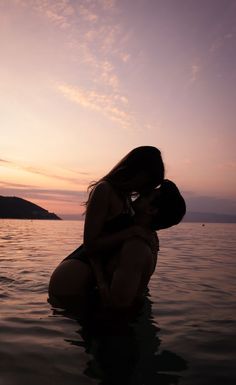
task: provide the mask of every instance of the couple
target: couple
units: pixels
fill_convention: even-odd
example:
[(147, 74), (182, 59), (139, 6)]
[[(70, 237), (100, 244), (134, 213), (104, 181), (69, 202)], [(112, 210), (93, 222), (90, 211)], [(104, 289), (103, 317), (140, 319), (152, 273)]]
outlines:
[(82, 312), (88, 305), (92, 293), (97, 293), (101, 305), (117, 311), (129, 309), (141, 303), (149, 281), (155, 269), (159, 244), (156, 231), (167, 228), (180, 222), (185, 213), (186, 209), (184, 200), (175, 184), (168, 180), (164, 179), (164, 166), (160, 151), (154, 146), (142, 146), (134, 149), (125, 156), (111, 171), (97, 182), (90, 185), (90, 192), (86, 207), (83, 244), (62, 261), (53, 272), (49, 284), (49, 301), (56, 306), (75, 309)]

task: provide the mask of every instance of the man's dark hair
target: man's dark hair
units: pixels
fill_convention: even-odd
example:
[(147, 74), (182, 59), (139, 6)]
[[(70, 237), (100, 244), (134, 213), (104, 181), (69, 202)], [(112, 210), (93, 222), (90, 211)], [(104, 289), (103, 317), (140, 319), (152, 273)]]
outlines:
[(165, 179), (161, 185), (160, 190), (160, 195), (157, 201), (158, 207), (159, 207), (158, 214), (153, 217), (152, 224), (152, 229), (157, 230), (164, 229), (178, 224), (183, 218), (186, 212), (186, 206), (185, 201), (176, 185), (172, 181)]

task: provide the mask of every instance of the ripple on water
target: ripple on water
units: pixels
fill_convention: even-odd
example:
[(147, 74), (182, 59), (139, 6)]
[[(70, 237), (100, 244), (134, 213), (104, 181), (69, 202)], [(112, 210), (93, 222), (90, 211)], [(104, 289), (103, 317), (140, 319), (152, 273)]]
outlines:
[(12, 278), (5, 276), (0, 276), (0, 283), (3, 284), (10, 284), (16, 281)]
[[(236, 326), (235, 321), (235, 304), (234, 300), (236, 291), (235, 270), (235, 225), (208, 225), (203, 228), (197, 224), (183, 224), (159, 233), (161, 249), (158, 258), (157, 269), (150, 283), (151, 301), (149, 318), (136, 325), (134, 335), (118, 336), (113, 341), (117, 350), (116, 354), (108, 338), (97, 335), (86, 334), (81, 324), (64, 312), (53, 309), (47, 302), (47, 290), (50, 274), (59, 261), (77, 247), (82, 237), (82, 223), (65, 221), (13, 221), (5, 221), (0, 231), (1, 251), (1, 270), (0, 281), (1, 315), (0, 330), (1, 338), (0, 353), (1, 357), (0, 366), (1, 377), (3, 385), (53, 385), (98, 384), (105, 379), (98, 378), (103, 359), (108, 361), (115, 379), (128, 364), (137, 363), (132, 367), (137, 376), (136, 384), (183, 385), (235, 385), (236, 381), (234, 371)], [(174, 366), (173, 354), (188, 363), (188, 367), (182, 372), (171, 372)], [(168, 371), (169, 378), (160, 369), (160, 361)], [(162, 351), (170, 351), (170, 355), (161, 355)]]

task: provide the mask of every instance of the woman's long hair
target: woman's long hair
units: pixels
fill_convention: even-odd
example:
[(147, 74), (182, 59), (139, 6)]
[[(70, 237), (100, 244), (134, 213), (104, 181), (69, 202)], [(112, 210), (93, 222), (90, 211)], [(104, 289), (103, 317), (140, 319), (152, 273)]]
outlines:
[(144, 173), (149, 176), (149, 182), (146, 189), (154, 188), (161, 184), (164, 178), (164, 166), (160, 150), (158, 148), (151, 146), (141, 146), (132, 150), (124, 157), (104, 176), (97, 181), (90, 184), (88, 188), (89, 193), (89, 197), (85, 205), (86, 207), (89, 201), (90, 195), (94, 188), (102, 181), (109, 181), (116, 190), (123, 196), (127, 196), (133, 192), (126, 188), (129, 181), (140, 173)]

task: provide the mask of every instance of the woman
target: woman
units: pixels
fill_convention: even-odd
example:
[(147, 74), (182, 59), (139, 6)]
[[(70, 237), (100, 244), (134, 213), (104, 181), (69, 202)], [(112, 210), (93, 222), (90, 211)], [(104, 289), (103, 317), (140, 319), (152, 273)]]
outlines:
[[(62, 261), (52, 274), (49, 285), (49, 296), (58, 300), (58, 304), (65, 306), (76, 304), (77, 308), (82, 308), (88, 300), (90, 289), (95, 284), (98, 288), (103, 303), (111, 302), (114, 307), (123, 308), (133, 304), (145, 282), (150, 277), (155, 263), (154, 255), (157, 251), (158, 244), (155, 232), (133, 224), (132, 219), (134, 213), (132, 209), (131, 198), (134, 193), (142, 194), (160, 185), (164, 178), (164, 166), (160, 152), (156, 147), (148, 146), (142, 146), (134, 149), (125, 156), (111, 171), (97, 182), (90, 185), (90, 192), (86, 207), (84, 230), (84, 244)], [(155, 244), (156, 249), (152, 250)]]

